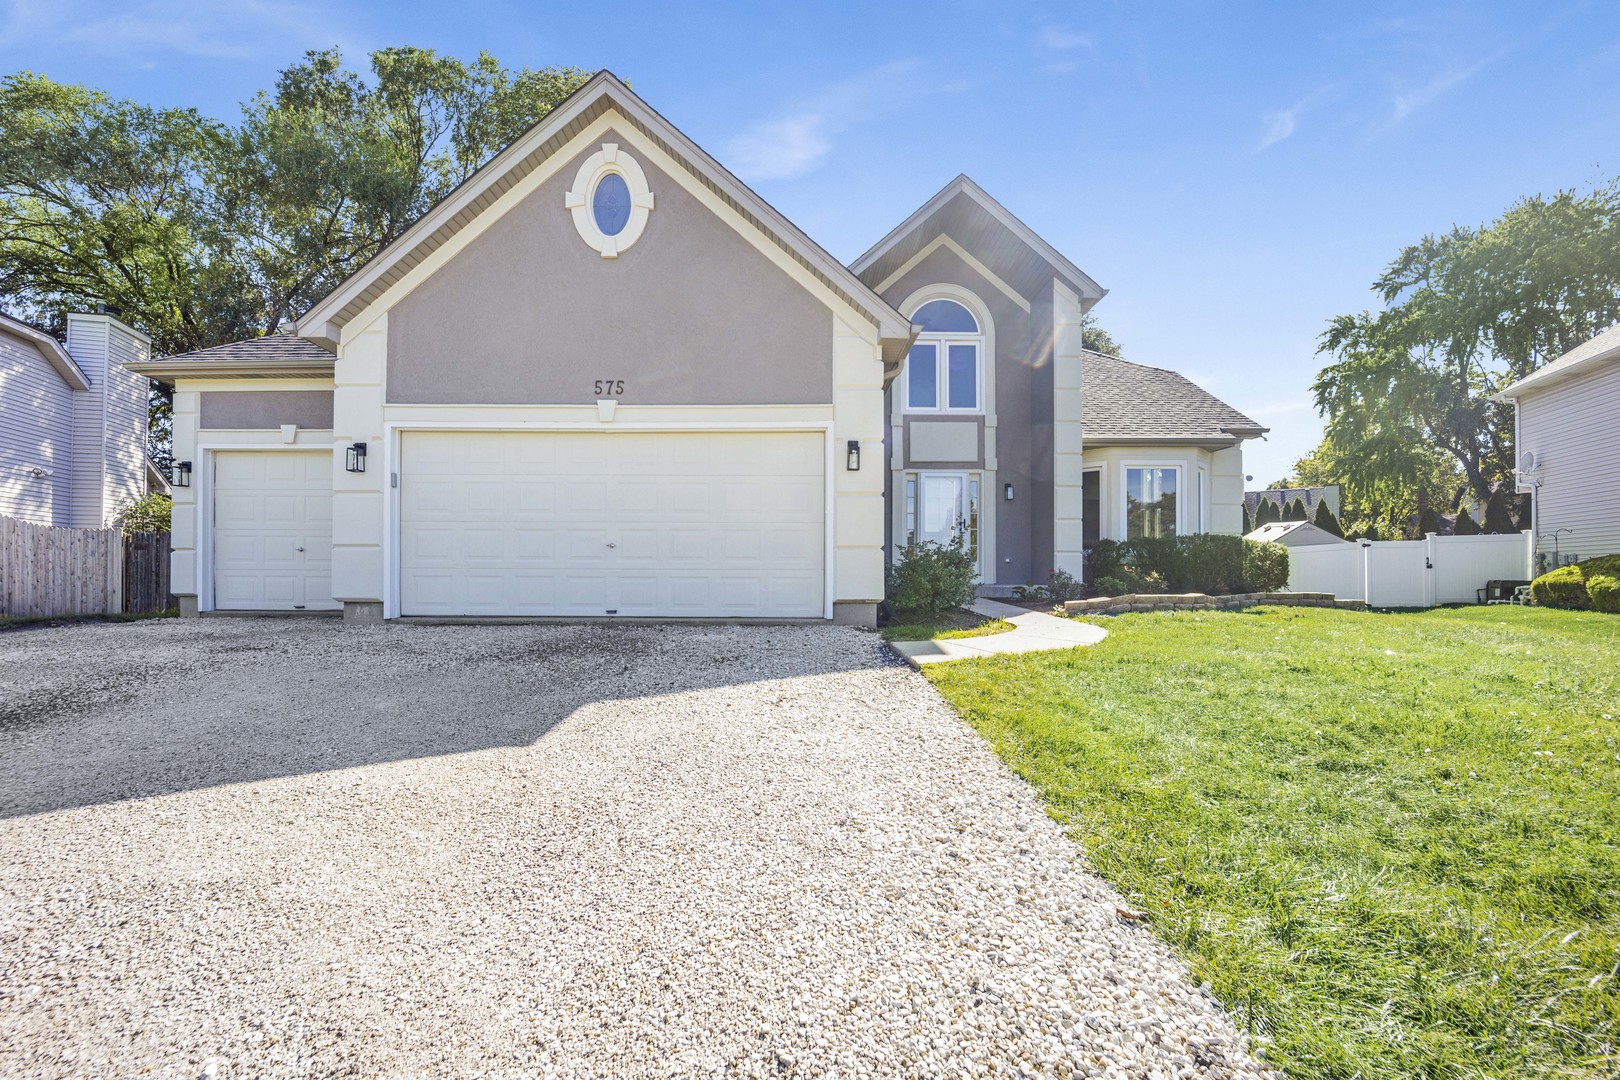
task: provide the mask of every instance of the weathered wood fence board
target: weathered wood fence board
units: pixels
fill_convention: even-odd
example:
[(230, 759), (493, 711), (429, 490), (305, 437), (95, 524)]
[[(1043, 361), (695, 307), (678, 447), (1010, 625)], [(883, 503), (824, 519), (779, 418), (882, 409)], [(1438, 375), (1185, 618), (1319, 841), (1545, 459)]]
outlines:
[(139, 533), (124, 536), (124, 611), (130, 613), (150, 613), (165, 610), (174, 606), (174, 598), (170, 595), (169, 573), (170, 535), (166, 533)]
[(122, 536), (118, 529), (76, 529), (47, 527), (0, 515), (0, 617), (28, 618), (158, 611), (173, 605), (169, 592), (169, 534), (161, 533)]

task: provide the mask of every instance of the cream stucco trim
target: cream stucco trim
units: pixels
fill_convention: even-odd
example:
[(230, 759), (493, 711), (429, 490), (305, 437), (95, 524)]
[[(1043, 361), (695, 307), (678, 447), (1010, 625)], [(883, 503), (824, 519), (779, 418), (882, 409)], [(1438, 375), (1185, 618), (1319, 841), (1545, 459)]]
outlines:
[[(649, 187), (644, 172), (633, 156), (621, 150), (617, 143), (604, 143), (601, 150), (585, 159), (576, 173), (573, 187), (565, 193), (564, 206), (571, 211), (573, 222), (581, 238), (604, 258), (615, 258), (634, 244), (644, 231), (654, 204), (654, 196)], [(596, 221), (592, 200), (598, 184), (608, 175), (617, 175), (623, 179), (631, 195), (632, 207), (627, 224), (619, 233), (611, 236), (601, 231)]]
[(272, 384), (263, 379), (223, 379), (215, 380), (182, 378), (175, 381), (174, 387), (176, 392), (194, 391), (211, 393), (222, 392), (233, 392), (334, 391), (336, 380), (329, 378), (277, 379)]
[(1027, 314), (1033, 309), (1031, 303), (991, 270), (946, 234), (942, 233), (926, 245), (876, 287), (880, 295), (902, 278), (926, 258), (942, 247), (950, 251), (1001, 292)]
[(1083, 484), (1082, 369), (1083, 309), (1080, 296), (1061, 281), (1053, 279), (1053, 353), (1054, 375), (1053, 404), (1053, 569), (1063, 570), (1079, 578), (1084, 572)]

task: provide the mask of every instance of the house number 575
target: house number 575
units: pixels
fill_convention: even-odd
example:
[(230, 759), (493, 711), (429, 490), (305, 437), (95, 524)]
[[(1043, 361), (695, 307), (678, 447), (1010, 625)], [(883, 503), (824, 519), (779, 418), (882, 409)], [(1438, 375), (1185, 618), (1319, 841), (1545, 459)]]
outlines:
[(599, 398), (620, 396), (624, 391), (624, 384), (623, 380), (606, 379), (608, 380), (596, 380), (594, 384), (594, 395)]

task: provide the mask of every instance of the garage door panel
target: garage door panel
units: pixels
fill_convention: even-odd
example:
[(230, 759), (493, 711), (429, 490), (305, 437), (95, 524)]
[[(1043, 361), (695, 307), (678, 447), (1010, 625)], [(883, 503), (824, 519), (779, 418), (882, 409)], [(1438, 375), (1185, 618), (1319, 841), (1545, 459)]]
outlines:
[[(401, 444), (401, 609), (403, 614), (475, 614), (818, 617), (824, 613), (823, 437), (818, 433), (478, 432), (464, 453), (455, 447), (463, 432), (406, 432)], [(476, 514), (453, 504), (469, 498), (465, 472), (430, 481), (421, 471), (451, 460), (464, 470), (475, 456), (491, 463), (479, 479)], [(476, 574), (477, 590), (460, 580)], [(483, 588), (498, 578), (499, 594)]]
[(340, 606), (331, 597), (332, 506), (331, 489), (331, 451), (231, 451), (217, 451), (213, 456), (213, 607), (244, 610), (335, 609)]

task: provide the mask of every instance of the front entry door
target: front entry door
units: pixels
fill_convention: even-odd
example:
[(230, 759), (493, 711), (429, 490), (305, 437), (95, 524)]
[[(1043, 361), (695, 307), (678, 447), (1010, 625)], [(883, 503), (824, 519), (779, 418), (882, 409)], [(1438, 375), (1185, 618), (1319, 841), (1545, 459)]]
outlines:
[(919, 479), (918, 540), (949, 544), (959, 528), (964, 528), (967, 520), (966, 475), (953, 473), (922, 473)]

